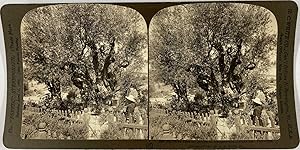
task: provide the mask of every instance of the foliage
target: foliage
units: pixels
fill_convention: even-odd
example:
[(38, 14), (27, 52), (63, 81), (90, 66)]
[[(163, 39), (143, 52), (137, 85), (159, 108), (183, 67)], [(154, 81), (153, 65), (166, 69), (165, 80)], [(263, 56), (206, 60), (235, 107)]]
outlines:
[(192, 89), (196, 88), (204, 93), (211, 108), (221, 105), (224, 111), (238, 101), (238, 97), (246, 93), (249, 100), (254, 97), (256, 89), (267, 89), (268, 80), (265, 75), (271, 67), (274, 60), (276, 44), (276, 33), (268, 28), (271, 21), (271, 12), (259, 6), (245, 4), (219, 3), (205, 3), (189, 5), (189, 4), (169, 7), (158, 12), (151, 21), (150, 30), (150, 60), (154, 76), (149, 76), (172, 86), (177, 96), (174, 103), (180, 105), (182, 110), (194, 111), (188, 106), (189, 102), (187, 96)]

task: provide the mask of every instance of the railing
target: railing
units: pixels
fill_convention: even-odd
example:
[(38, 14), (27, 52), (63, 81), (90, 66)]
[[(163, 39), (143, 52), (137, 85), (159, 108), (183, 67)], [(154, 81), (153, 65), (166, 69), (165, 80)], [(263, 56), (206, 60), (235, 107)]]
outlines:
[[(254, 124), (249, 115), (244, 116), (239, 114), (237, 114), (235, 115), (228, 116), (234, 119), (232, 121), (233, 124), (236, 128), (236, 133), (238, 134), (242, 134), (246, 131), (251, 134), (251, 138), (254, 139), (257, 134), (261, 135), (263, 140), (268, 140), (277, 139), (273, 137), (279, 136), (280, 132), (279, 126), (275, 126), (275, 119), (273, 115), (268, 115), (267, 117), (261, 118), (263, 123), (264, 122), (271, 122), (266, 126), (259, 126), (257, 122), (259, 122), (258, 118), (256, 116), (255, 121), (256, 123)], [(181, 118), (187, 122), (191, 122), (195, 123), (199, 126), (209, 126), (216, 129), (219, 132), (223, 135), (225, 134), (224, 132), (218, 129), (217, 122), (218, 121), (220, 116), (217, 112), (216, 110), (212, 110), (208, 113), (189, 112), (177, 111), (151, 110), (154, 112), (158, 112), (156, 113), (163, 112), (165, 112), (160, 114), (162, 115), (175, 115), (180, 118)]]
[[(250, 133), (253, 139), (255, 138), (256, 134), (259, 134), (266, 140), (274, 139), (274, 136), (279, 135), (280, 131), (279, 127), (275, 125), (275, 121), (274, 117), (270, 116), (262, 118), (262, 122), (271, 122), (269, 126), (260, 126), (256, 123), (255, 126), (249, 116), (233, 115), (232, 118), (233, 118), (232, 122), (236, 128), (237, 135), (246, 131)], [(194, 123), (199, 126), (209, 126), (214, 128), (223, 135), (225, 133), (218, 129), (217, 122), (220, 116), (216, 112), (212, 110), (208, 113), (189, 112), (177, 111), (167, 111), (160, 109), (162, 110), (155, 110), (156, 112), (166, 116), (169, 115), (175, 115), (182, 119), (186, 122), (190, 122)], [(114, 114), (116, 118), (115, 124), (122, 128), (124, 139), (143, 139), (147, 137), (147, 133), (148, 127), (147, 123), (143, 122), (129, 122), (124, 114)], [(83, 123), (82, 118), (84, 111), (60, 110), (45, 110), (41, 108), (31, 107), (27, 107), (26, 110), (34, 112), (41, 113), (48, 111), (52, 114), (56, 114), (62, 118), (62, 119), (66, 120), (70, 123)], [(255, 118), (256, 122), (258, 122), (258, 118)]]

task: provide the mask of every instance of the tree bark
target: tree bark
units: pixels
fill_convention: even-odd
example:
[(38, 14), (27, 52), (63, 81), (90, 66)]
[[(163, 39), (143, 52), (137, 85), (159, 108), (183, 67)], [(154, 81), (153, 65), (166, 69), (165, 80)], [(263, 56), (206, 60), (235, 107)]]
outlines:
[(59, 79), (55, 78), (56, 79), (50, 79), (45, 81), (46, 86), (47, 84), (48, 91), (49, 91), (51, 95), (50, 96), (51, 100), (57, 100), (55, 101), (60, 102), (62, 101), (61, 94), (61, 87)]
[(187, 96), (187, 86), (185, 82), (183, 81), (176, 81), (173, 85), (173, 87), (175, 90), (176, 95), (178, 96), (177, 99), (178, 97), (179, 104), (181, 104), (182, 109), (186, 110), (188, 106), (188, 101), (189, 103)]

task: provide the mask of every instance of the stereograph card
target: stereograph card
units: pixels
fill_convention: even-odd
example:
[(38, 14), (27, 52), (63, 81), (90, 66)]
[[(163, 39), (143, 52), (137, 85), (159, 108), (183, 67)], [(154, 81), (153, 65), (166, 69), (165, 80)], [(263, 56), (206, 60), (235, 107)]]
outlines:
[(7, 4), (1, 8), (1, 13), (6, 55), (7, 79), (7, 103), (3, 144), (9, 148), (224, 148), (295, 148), (299, 143), (295, 106), (293, 72), (295, 33), (297, 14), (297, 4), (291, 1), (272, 1), (202, 2), (131, 3), (13, 4)]

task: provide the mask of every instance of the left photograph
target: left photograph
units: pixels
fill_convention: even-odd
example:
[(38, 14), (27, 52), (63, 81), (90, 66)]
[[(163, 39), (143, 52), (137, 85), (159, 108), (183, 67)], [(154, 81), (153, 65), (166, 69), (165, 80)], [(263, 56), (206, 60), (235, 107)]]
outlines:
[(23, 17), (21, 25), (21, 41), (23, 65), (23, 87), (24, 85), (21, 137), (23, 139), (76, 140), (107, 140), (148, 139), (148, 73), (147, 26), (143, 17), (135, 10), (127, 7), (107, 4), (62, 4), (36, 8), (30, 11)]

